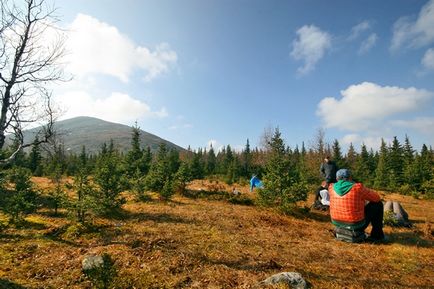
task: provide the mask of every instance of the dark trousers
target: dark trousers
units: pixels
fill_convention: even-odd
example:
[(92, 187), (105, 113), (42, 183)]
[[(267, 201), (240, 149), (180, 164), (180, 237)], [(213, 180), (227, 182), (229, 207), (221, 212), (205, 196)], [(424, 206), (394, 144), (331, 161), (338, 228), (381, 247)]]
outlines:
[(371, 238), (376, 239), (382, 239), (384, 238), (383, 227), (383, 204), (380, 200), (380, 202), (369, 202), (365, 207), (365, 226), (361, 229), (365, 230), (368, 226), (370, 224), (372, 225), (372, 229), (370, 235)]

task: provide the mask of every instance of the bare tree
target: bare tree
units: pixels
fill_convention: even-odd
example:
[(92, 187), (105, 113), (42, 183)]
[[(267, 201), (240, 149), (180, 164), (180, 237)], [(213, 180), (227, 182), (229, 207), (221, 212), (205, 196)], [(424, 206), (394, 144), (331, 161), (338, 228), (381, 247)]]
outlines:
[(322, 161), (324, 158), (327, 152), (327, 148), (326, 148), (328, 145), (325, 138), (325, 131), (323, 128), (319, 128), (316, 133), (315, 138), (312, 144), (312, 147), (316, 153), (317, 153), (320, 160)]
[(277, 127), (271, 126), (273, 125), (268, 125), (268, 126), (264, 128), (263, 133), (260, 135), (259, 142), (260, 147), (264, 150), (267, 151), (271, 150), (271, 145), (270, 147), (271, 140), (275, 131)]
[(0, 32), (0, 94), (1, 100), (0, 123), (0, 151), (4, 148), (7, 133), (15, 134), (15, 138), (19, 140), (19, 145), (13, 153), (4, 159), (0, 159), (0, 163), (10, 162), (19, 151), (34, 144), (34, 142), (25, 142), (23, 135), (23, 130), (32, 126), (40, 126), (41, 128), (37, 133), (38, 143), (46, 142), (53, 135), (53, 124), (56, 119), (51, 100), (51, 92), (49, 87), (52, 83), (63, 79), (63, 68), (60, 61), (64, 53), (64, 39), (60, 30), (55, 26), (57, 19), (54, 14), (55, 9), (47, 4), (46, 0), (26, 0), (18, 1), (0, 0), (1, 9)]

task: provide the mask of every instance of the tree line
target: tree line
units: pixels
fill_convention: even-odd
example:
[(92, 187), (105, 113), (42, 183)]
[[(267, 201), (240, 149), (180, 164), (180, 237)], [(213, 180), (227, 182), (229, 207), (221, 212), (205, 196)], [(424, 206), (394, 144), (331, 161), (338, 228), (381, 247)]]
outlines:
[[(263, 180), (264, 188), (258, 191), (258, 200), (262, 205), (279, 207), (285, 210), (290, 210), (296, 202), (307, 199), (308, 193), (313, 191), (321, 182), (319, 167), (325, 156), (331, 156), (339, 168), (349, 168), (353, 173), (354, 179), (371, 188), (433, 198), (434, 194), (434, 156), (433, 149), (423, 145), (420, 151), (414, 150), (407, 135), (402, 145), (396, 136), (389, 145), (383, 140), (379, 151), (368, 150), (363, 143), (358, 153), (352, 144), (344, 155), (337, 139), (330, 144), (324, 140), (324, 134), (320, 131), (314, 143), (307, 149), (304, 143), (300, 147), (290, 148), (285, 143), (278, 128), (271, 134), (264, 136), (265, 147), (251, 149), (248, 138), (243, 151), (235, 151), (229, 144), (216, 152), (214, 148), (180, 151), (168, 148), (163, 142), (155, 153), (140, 143), (140, 130), (137, 125), (132, 127), (130, 150), (125, 153), (119, 152), (112, 141), (108, 144), (104, 143), (97, 155), (89, 155), (84, 145), (80, 154), (67, 154), (61, 142), (52, 142), (49, 148), (39, 145), (37, 140), (29, 153), (21, 151), (15, 155), (14, 161), (2, 167), (0, 174), (1, 208), (13, 221), (18, 220), (24, 215), (37, 209), (37, 193), (33, 188), (30, 176), (44, 176), (50, 178), (54, 186), (44, 198), (44, 202), (57, 213), (59, 207), (67, 208), (78, 221), (83, 222), (89, 213), (108, 214), (121, 207), (125, 201), (120, 192), (128, 191), (138, 200), (148, 200), (151, 192), (157, 192), (161, 200), (168, 200), (176, 193), (185, 193), (188, 182), (195, 179), (218, 179), (229, 184), (238, 183), (246, 186), (253, 173)], [(4, 157), (16, 152), (16, 143), (0, 152)], [(61, 180), (68, 176), (72, 181), (66, 183)]]

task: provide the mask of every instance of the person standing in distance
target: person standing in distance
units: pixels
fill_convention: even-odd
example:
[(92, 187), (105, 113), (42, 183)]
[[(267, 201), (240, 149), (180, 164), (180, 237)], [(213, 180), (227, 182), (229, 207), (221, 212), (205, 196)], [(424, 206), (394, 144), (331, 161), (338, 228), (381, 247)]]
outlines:
[(326, 156), (323, 163), (321, 164), (320, 168), (320, 172), (322, 176), (323, 176), (326, 183), (325, 189), (326, 188), (328, 188), (329, 184), (337, 182), (336, 181), (336, 173), (338, 170), (338, 168), (334, 161), (331, 160), (330, 156)]

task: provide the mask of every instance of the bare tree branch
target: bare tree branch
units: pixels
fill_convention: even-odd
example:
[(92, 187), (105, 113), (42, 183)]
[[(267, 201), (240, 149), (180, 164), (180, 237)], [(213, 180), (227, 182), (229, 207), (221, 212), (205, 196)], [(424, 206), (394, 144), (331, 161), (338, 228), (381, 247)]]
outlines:
[[(55, 81), (62, 80), (63, 72), (60, 62), (65, 53), (63, 37), (58, 37), (51, 45), (46, 40), (46, 35), (53, 31), (61, 31), (53, 25), (59, 20), (54, 16), (55, 9), (48, 6), (46, 0), (21, 0), (26, 5), (15, 5), (11, 0), (0, 0), (0, 11), (1, 15), (0, 26), (0, 94), (1, 98), (0, 123), (0, 150), (4, 150), (6, 134), (13, 132), (19, 144), (12, 154), (5, 159), (0, 160), (0, 164), (10, 162), (20, 150), (26, 147), (46, 142), (53, 136), (53, 125), (56, 118), (51, 101), (51, 93), (47, 90), (46, 86)], [(25, 143), (23, 130), (27, 124), (34, 124), (44, 122), (37, 134), (39, 141)]]

